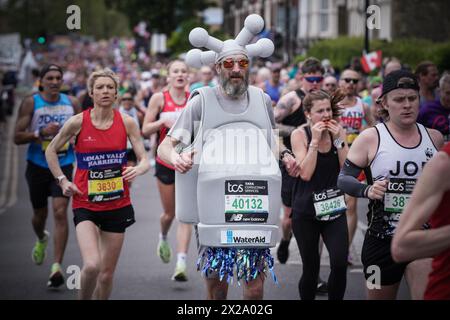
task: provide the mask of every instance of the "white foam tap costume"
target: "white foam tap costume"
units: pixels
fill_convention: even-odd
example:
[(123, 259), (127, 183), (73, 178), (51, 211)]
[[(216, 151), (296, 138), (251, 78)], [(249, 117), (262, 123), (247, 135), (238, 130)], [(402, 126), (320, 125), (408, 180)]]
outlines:
[[(202, 108), (201, 122), (192, 144), (182, 151), (196, 150), (193, 168), (186, 174), (176, 173), (176, 216), (181, 222), (197, 224), (199, 245), (207, 247), (200, 258), (198, 265), (206, 275), (213, 270), (219, 273), (221, 280), (226, 276), (228, 282), (232, 281), (234, 271), (238, 280), (250, 281), (269, 268), (275, 281), (273, 270), (273, 260), (269, 248), (275, 246), (278, 235), (278, 222), (281, 206), (281, 175), (275, 155), (277, 145), (265, 103), (264, 92), (260, 89), (250, 85), (247, 91), (249, 104), (245, 112), (238, 114), (227, 113), (220, 105), (213, 88), (205, 87), (195, 90), (191, 96), (200, 95)], [(193, 67), (215, 63), (230, 55), (242, 54), (248, 57), (256, 56), (267, 57), (273, 53), (274, 45), (270, 39), (261, 39), (253, 44), (247, 44), (264, 28), (264, 20), (259, 16), (254, 14), (247, 17), (243, 29), (234, 40), (221, 41), (212, 37), (203, 28), (194, 28), (188, 38), (194, 46), (207, 48), (212, 51), (203, 52), (197, 48), (189, 51), (186, 57), (186, 62)]]

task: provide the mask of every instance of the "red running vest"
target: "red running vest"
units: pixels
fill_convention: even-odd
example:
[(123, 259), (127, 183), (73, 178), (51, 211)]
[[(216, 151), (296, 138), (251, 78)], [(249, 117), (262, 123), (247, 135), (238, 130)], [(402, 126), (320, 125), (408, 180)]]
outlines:
[[(429, 275), (428, 284), (424, 295), (424, 299), (429, 300), (431, 299), (436, 300), (450, 300), (450, 248), (447, 249), (433, 258), (432, 265), (432, 270)], [(450, 224), (450, 191), (447, 191), (444, 195), (438, 207), (432, 215), (430, 220), (431, 228), (437, 228)], [(450, 143), (447, 143), (441, 151), (446, 152), (450, 157)]]
[(77, 161), (77, 165), (74, 182), (82, 193), (82, 195), (73, 195), (73, 209), (82, 208), (88, 209), (94, 211), (107, 211), (117, 209), (131, 205), (128, 184), (122, 177), (122, 172), (127, 163), (126, 151), (127, 147), (127, 135), (125, 126), (122, 117), (118, 111), (114, 110), (114, 117), (112, 126), (108, 129), (102, 130), (95, 128), (91, 122), (90, 109), (83, 112), (82, 128), (77, 138), (75, 146), (75, 150)]
[[(161, 111), (158, 116), (161, 119), (166, 118), (170, 118), (176, 120), (186, 105), (189, 96), (189, 92), (185, 92), (186, 97), (185, 102), (181, 105), (175, 103), (170, 95), (169, 91), (163, 91), (164, 101), (164, 105)], [(170, 129), (164, 126), (163, 125), (158, 133), (158, 146), (160, 145), (166, 136)], [(175, 171), (175, 168), (165, 162), (156, 155), (156, 161), (160, 164)]]

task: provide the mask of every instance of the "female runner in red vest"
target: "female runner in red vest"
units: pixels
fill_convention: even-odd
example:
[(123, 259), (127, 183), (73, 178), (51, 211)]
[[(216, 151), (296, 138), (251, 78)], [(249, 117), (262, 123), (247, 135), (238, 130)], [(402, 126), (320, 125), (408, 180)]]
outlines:
[[(113, 105), (117, 98), (118, 78), (109, 68), (92, 73), (88, 81), (88, 91), (94, 102), (94, 107), (69, 119), (47, 149), (46, 156), (51, 172), (56, 178), (65, 196), (73, 196), (73, 211), (77, 237), (83, 261), (83, 268), (81, 274), (81, 289), (79, 295), (79, 299), (108, 299), (112, 289), (112, 280), (124, 239), (124, 230), (135, 222), (133, 209), (130, 199), (128, 183), (149, 170), (149, 161), (143, 145), (138, 126), (132, 118), (113, 109)], [(56, 151), (75, 136), (75, 151), (77, 159), (77, 167), (73, 184), (64, 176), (59, 165)], [(134, 167), (127, 167), (126, 154), (128, 137), (140, 163)]]
[[(148, 137), (154, 133), (158, 133), (158, 145), (163, 141), (167, 133), (175, 122), (188, 100), (189, 94), (185, 89), (188, 83), (188, 67), (183, 61), (175, 60), (170, 63), (168, 67), (168, 89), (162, 92), (154, 94), (151, 98), (149, 102), (142, 129), (144, 136)], [(160, 219), (161, 228), (160, 237), (157, 250), (157, 254), (164, 263), (169, 263), (171, 256), (171, 248), (166, 238), (175, 215), (175, 172), (173, 167), (162, 160), (158, 157), (156, 157), (155, 171), (163, 209)], [(180, 222), (177, 231), (177, 264), (172, 279), (176, 281), (187, 281), (186, 268), (186, 257), (191, 235), (191, 225)]]

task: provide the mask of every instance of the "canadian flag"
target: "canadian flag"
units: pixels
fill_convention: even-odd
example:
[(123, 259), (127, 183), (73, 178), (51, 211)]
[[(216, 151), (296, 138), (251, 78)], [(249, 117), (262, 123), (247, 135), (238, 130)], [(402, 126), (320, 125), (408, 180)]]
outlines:
[(382, 52), (383, 51), (379, 50), (378, 51), (374, 51), (367, 54), (363, 54), (363, 56), (361, 59), (361, 63), (364, 70), (367, 73), (377, 68), (380, 68), (382, 63)]

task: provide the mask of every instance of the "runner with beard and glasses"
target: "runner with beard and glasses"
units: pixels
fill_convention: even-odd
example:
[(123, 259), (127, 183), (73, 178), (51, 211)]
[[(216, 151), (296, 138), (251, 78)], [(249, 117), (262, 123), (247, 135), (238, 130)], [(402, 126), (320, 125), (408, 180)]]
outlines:
[[(271, 98), (260, 89), (249, 85), (249, 59), (248, 52), (242, 47), (236, 45), (231, 49), (222, 51), (215, 56), (215, 69), (218, 75), (219, 85), (213, 88), (204, 87), (193, 92), (188, 104), (167, 136), (158, 148), (158, 155), (166, 162), (174, 166), (178, 172), (189, 175), (194, 165), (193, 160), (194, 150), (186, 151), (179, 151), (195, 143), (202, 144), (205, 138), (197, 138), (200, 123), (204, 132), (210, 132), (210, 128), (215, 128), (226, 125), (231, 127), (235, 123), (254, 121), (262, 129), (271, 133), (275, 126)], [(254, 277), (248, 279), (246, 275), (243, 285), (243, 299), (262, 299), (263, 297), (266, 263), (274, 259), (266, 256), (267, 248), (253, 247), (249, 249), (236, 245), (235, 247), (205, 246), (200, 241), (200, 257), (198, 266), (206, 273), (207, 299), (226, 299), (228, 291), (227, 277), (232, 277), (234, 275), (226, 272), (223, 274), (217, 270), (221, 268), (222, 263), (209, 265), (210, 259), (220, 256), (224, 264), (232, 263), (231, 268), (238, 267), (236, 260), (241, 256), (241, 251), (252, 250), (258, 259), (252, 255), (251, 261), (255, 261), (243, 272), (249, 273), (255, 271)], [(292, 155), (284, 154), (283, 159), (290, 173), (294, 175), (298, 175), (298, 168)], [(239, 251), (238, 256), (229, 255), (221, 256), (220, 252), (226, 249)], [(208, 195), (198, 195), (197, 202), (208, 202)], [(236, 270), (235, 277), (242, 277), (241, 271)], [(217, 169), (214, 173), (220, 172), (222, 166), (216, 165)], [(250, 256), (243, 255), (248, 258), (250, 264)], [(189, 199), (189, 201), (196, 201), (196, 199)], [(214, 211), (218, 215), (219, 209)], [(198, 188), (193, 185), (189, 188)], [(252, 264), (257, 260), (256, 266)], [(276, 195), (270, 195), (271, 199)], [(200, 234), (200, 226), (197, 233)]]

